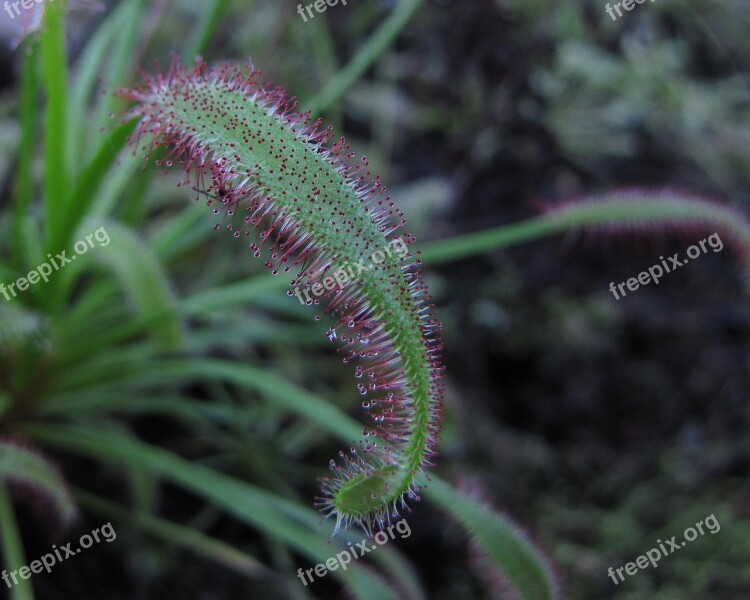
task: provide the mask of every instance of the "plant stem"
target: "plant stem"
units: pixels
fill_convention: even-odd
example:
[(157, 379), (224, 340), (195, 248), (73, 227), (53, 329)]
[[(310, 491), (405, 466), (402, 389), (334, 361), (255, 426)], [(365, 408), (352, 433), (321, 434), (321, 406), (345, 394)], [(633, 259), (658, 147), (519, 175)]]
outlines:
[(566, 224), (548, 219), (545, 215), (516, 223), (460, 236), (453, 238), (430, 243), (423, 246), (421, 257), (426, 263), (436, 264), (447, 263), (476, 255), (541, 238), (566, 229)]

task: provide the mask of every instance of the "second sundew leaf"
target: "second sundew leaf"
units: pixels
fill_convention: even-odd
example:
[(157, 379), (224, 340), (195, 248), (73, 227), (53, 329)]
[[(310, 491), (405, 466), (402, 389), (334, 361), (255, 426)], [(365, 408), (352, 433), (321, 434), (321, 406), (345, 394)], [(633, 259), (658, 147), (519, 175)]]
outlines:
[(280, 89), (261, 84), (258, 73), (247, 67), (224, 64), (211, 68), (199, 60), (192, 69), (175, 64), (167, 74), (148, 77), (143, 86), (119, 94), (138, 103), (127, 117), (140, 119), (133, 141), (149, 156), (158, 145), (171, 151), (164, 165), (180, 164), (196, 181), (216, 214), (225, 214), (225, 228), (238, 238), (246, 238), (256, 258), (267, 252), (266, 264), (274, 273), (296, 271), (291, 285), (307, 289), (347, 265), (364, 265), (350, 281), (328, 279), (323, 295), (308, 294), (307, 304), (321, 304), (338, 322), (327, 335), (344, 343), (345, 362), (355, 361), (360, 393), (370, 396), (363, 404), (373, 414), (374, 426), (365, 430), (359, 451), (341, 452), (342, 461), (331, 461), (332, 475), (323, 479), (320, 509), (336, 517), (336, 529), (358, 523), (366, 529), (390, 519), (404, 504), (405, 496), (416, 497), (416, 478), (436, 452), (442, 413), (442, 394), (439, 327), (415, 258), (407, 251), (414, 238), (401, 230), (406, 221), (390, 200), (378, 178), (371, 175), (366, 158), (356, 159), (343, 138), (330, 145), (331, 130), (295, 111), (296, 101)]

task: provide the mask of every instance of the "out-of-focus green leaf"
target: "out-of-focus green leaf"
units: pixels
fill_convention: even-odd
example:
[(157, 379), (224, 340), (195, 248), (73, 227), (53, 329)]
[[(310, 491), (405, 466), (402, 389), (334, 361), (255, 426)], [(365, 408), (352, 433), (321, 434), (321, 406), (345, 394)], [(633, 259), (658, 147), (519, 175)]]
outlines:
[[(96, 454), (100, 459), (122, 466), (139, 466), (149, 469), (163, 478), (192, 492), (221, 508), (238, 519), (295, 549), (317, 563), (322, 563), (346, 547), (341, 541), (326, 542), (325, 528), (319, 524), (319, 515), (286, 499), (206, 467), (188, 462), (171, 453), (142, 443), (135, 439), (110, 432), (96, 432), (86, 429), (61, 425), (52, 426), (37, 424), (22, 428), (26, 433), (41, 441), (86, 455)], [(387, 583), (362, 564), (352, 562), (346, 571), (337, 570), (330, 573), (342, 582), (359, 600), (396, 600), (397, 596)]]

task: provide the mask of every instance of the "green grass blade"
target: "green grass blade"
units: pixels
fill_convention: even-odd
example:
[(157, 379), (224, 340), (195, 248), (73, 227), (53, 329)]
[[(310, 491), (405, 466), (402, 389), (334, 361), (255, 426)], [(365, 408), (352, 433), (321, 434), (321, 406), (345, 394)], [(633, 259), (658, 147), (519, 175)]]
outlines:
[(38, 75), (37, 54), (30, 51), (24, 55), (21, 79), (21, 90), (19, 104), (21, 131), (21, 138), (17, 174), (15, 185), (15, 201), (12, 231), (13, 254), (14, 264), (20, 267), (25, 265), (27, 241), (29, 210), (35, 194), (35, 184), (33, 174), (36, 140)]
[[(6, 484), (0, 482), (0, 539), (3, 557), (10, 570), (15, 570), (27, 564), (21, 539), (12, 504), (11, 496)], [(12, 588), (10, 600), (35, 600), (31, 581), (18, 578), (18, 584)]]
[(361, 436), (361, 425), (346, 415), (339, 409), (325, 400), (271, 372), (248, 365), (213, 359), (162, 360), (153, 366), (147, 366), (141, 370), (139, 376), (144, 383), (150, 380), (167, 380), (182, 381), (193, 378), (230, 382), (244, 389), (254, 390), (271, 399), (278, 405), (301, 416), (325, 430), (334, 433), (348, 442)]
[[(319, 396), (268, 372), (229, 362), (213, 360), (183, 360), (157, 363), (139, 372), (136, 378), (146, 386), (150, 381), (163, 377), (167, 380), (185, 381), (192, 378), (226, 381), (243, 388), (258, 391), (281, 408), (293, 412), (343, 441), (348, 442), (359, 437), (362, 425)], [(540, 600), (554, 597), (554, 587), (544, 562), (521, 534), (494, 512), (462, 494), (433, 474), (422, 493), (426, 499), (452, 511), (467, 530), (506, 573), (512, 573), (512, 582), (525, 590), (524, 599)]]
[[(166, 350), (173, 350), (179, 348), (182, 342), (182, 329), (179, 317), (172, 309), (175, 299), (168, 282), (168, 277), (161, 264), (144, 242), (134, 235), (131, 230), (111, 221), (104, 226), (109, 236), (109, 244), (91, 249), (87, 255), (98, 264), (104, 266), (115, 276), (123, 290), (128, 294), (137, 315), (146, 315), (157, 313), (165, 315), (152, 332)], [(83, 224), (79, 229), (79, 239), (97, 229), (92, 221)], [(70, 284), (74, 280), (69, 277), (66, 283)]]
[(340, 98), (374, 63), (395, 39), (416, 12), (422, 5), (422, 0), (401, 0), (393, 11), (341, 71), (328, 81), (324, 88), (309, 101), (305, 104), (305, 110), (311, 110), (313, 114), (318, 114)]
[(276, 579), (283, 583), (281, 578), (255, 558), (221, 541), (193, 529), (147, 514), (135, 512), (77, 489), (75, 495), (81, 507), (109, 519), (124, 521), (148, 534), (163, 540), (175, 547), (185, 549), (218, 563), (246, 577), (263, 577)]
[[(122, 466), (145, 468), (164, 479), (192, 492), (224, 510), (239, 520), (252, 526), (303, 554), (316, 563), (323, 562), (345, 548), (343, 541), (326, 542), (326, 527), (313, 524), (319, 521), (319, 515), (311, 510), (294, 505), (283, 498), (207, 467), (186, 461), (178, 456), (117, 433), (96, 431), (61, 425), (47, 425), (37, 424), (25, 426), (23, 432), (43, 442), (86, 455), (96, 454), (100, 459)], [(352, 562), (346, 571), (337, 570), (331, 573), (352, 591), (360, 600), (397, 600), (397, 596), (384, 582), (363, 565)]]
[(187, 45), (188, 49), (185, 53), (185, 64), (191, 64), (197, 56), (204, 54), (215, 31), (224, 14), (230, 6), (230, 2), (226, 0), (213, 0), (212, 4), (205, 7), (201, 16), (194, 34), (192, 42)]
[(207, 290), (194, 295), (180, 303), (180, 309), (187, 314), (202, 314), (222, 308), (244, 304), (259, 300), (278, 290), (282, 289), (289, 284), (281, 278), (263, 275), (243, 281)]
[(58, 239), (62, 222), (61, 218), (69, 208), (64, 205), (69, 189), (69, 173), (66, 137), (67, 127), (67, 97), (68, 91), (65, 37), (65, 18), (66, 3), (61, 1), (56, 3), (46, 3), (44, 10), (45, 33), (41, 37), (43, 80), (47, 96), (47, 104), (45, 112), (45, 159), (44, 192), (45, 214), (48, 238)]
[(111, 132), (91, 161), (78, 176), (74, 186), (66, 195), (65, 205), (71, 207), (70, 211), (60, 216), (62, 236), (53, 240), (48, 248), (48, 252), (57, 252), (68, 247), (72, 241), (72, 236), (80, 223), (85, 218), (96, 197), (97, 192), (108, 171), (124, 147), (135, 126), (134, 121), (119, 126)]
[[(137, 15), (131, 2), (121, 2), (106, 18), (85, 46), (77, 62), (72, 79), (69, 116), (69, 144), (71, 155), (88, 161), (91, 143), (99, 134), (97, 128), (91, 126), (89, 107), (99, 75), (105, 69), (111, 57), (110, 49), (117, 37)], [(97, 104), (101, 106), (106, 100), (101, 95), (96, 96)], [(97, 114), (103, 113), (105, 109), (101, 108)]]
[(156, 255), (165, 262), (169, 261), (189, 249), (206, 240), (215, 232), (211, 226), (207, 226), (206, 219), (206, 207), (195, 204), (187, 207), (179, 214), (159, 225), (154, 229), (150, 237), (152, 246)]
[[(134, 51), (138, 46), (138, 39), (142, 29), (147, 9), (147, 0), (124, 0), (121, 10), (128, 15), (124, 18), (123, 26), (117, 29), (117, 34), (107, 57), (107, 69), (104, 75), (109, 86), (118, 87), (128, 85), (131, 76), (135, 69), (133, 62), (138, 54)], [(95, 117), (94, 123), (97, 128), (106, 126), (109, 121), (109, 114), (120, 114), (127, 104), (121, 99), (110, 94), (103, 97), (98, 106), (98, 113)]]
[[(457, 513), (460, 521), (510, 577), (511, 581), (524, 591), (524, 600), (540, 600), (554, 597), (554, 585), (549, 576), (547, 566), (535, 550), (518, 531), (500, 516), (473, 500), (466, 497), (432, 474), (424, 492), (427, 498), (443, 508), (461, 500), (461, 508)], [(181, 378), (193, 376), (201, 378), (217, 378), (248, 389), (254, 389), (280, 406), (301, 416), (344, 441), (356, 439), (361, 429), (361, 425), (338, 408), (318, 396), (272, 374), (233, 363), (212, 360), (165, 363), (153, 367), (159, 374)], [(149, 374), (145, 371), (142, 376), (148, 380)], [(497, 545), (491, 540), (498, 539)]]

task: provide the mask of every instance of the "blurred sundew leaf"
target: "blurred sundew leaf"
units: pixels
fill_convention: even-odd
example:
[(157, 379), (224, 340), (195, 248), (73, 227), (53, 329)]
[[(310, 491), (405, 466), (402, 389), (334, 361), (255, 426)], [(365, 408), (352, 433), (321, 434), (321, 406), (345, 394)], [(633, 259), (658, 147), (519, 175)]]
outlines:
[(75, 503), (67, 488), (66, 484), (61, 474), (49, 461), (33, 450), (20, 446), (17, 442), (6, 439), (0, 439), (0, 481), (12, 484), (22, 484), (26, 487), (36, 491), (52, 500), (57, 513), (64, 523), (69, 523), (77, 514)]
[(448, 515), (460, 522), (470, 535), (477, 548), (490, 565), (496, 567), (503, 580), (507, 581), (517, 592), (522, 600), (553, 600), (560, 597), (558, 586), (551, 568), (546, 560), (517, 526), (506, 517), (499, 514), (466, 494), (455, 489), (437, 478), (431, 478), (424, 492), (425, 496), (446, 511)]

